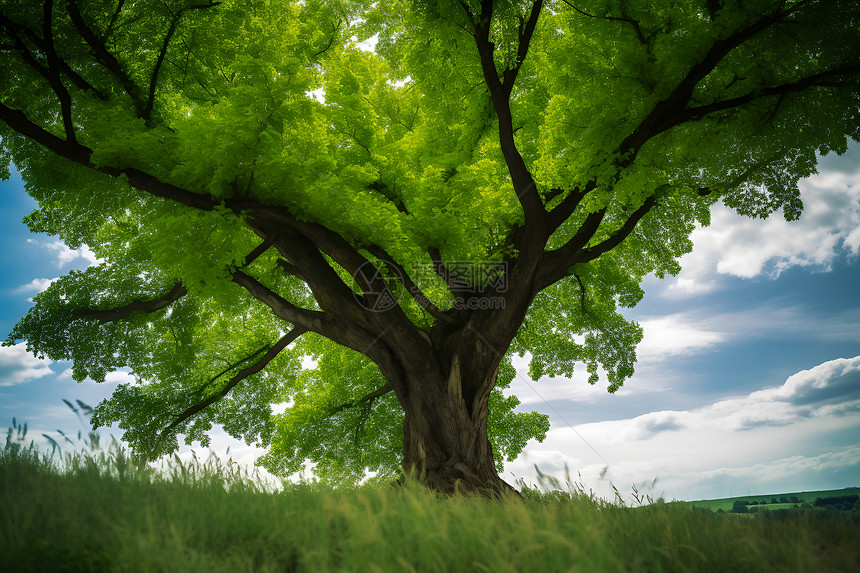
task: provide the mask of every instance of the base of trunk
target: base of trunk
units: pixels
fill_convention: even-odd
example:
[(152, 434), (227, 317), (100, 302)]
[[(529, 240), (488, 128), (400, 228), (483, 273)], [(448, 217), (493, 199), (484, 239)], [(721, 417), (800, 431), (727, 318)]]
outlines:
[(519, 492), (498, 476), (494, 470), (491, 474), (479, 475), (467, 468), (463, 463), (444, 468), (437, 468), (431, 472), (426, 469), (422, 472), (414, 465), (409, 469), (404, 468), (404, 477), (401, 481), (413, 480), (432, 491), (447, 495), (461, 494), (466, 495), (476, 495), (496, 499), (514, 496), (519, 497)]

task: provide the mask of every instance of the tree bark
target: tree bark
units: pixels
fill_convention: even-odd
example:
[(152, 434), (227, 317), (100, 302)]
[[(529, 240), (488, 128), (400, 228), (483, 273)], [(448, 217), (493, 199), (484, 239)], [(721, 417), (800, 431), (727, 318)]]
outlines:
[(403, 464), (404, 475), (413, 477), (426, 487), (439, 492), (449, 494), (454, 492), (500, 497), (513, 493), (513, 489), (498, 476), (487, 432), (488, 400), (481, 400), (476, 411), (469, 412), (461, 396), (439, 392), (436, 384), (413, 387), (403, 424), (403, 437), (404, 441)]
[[(493, 348), (483, 342), (474, 335), (457, 337), (453, 354), (449, 354), (445, 349), (437, 349), (435, 360), (417, 359), (404, 369), (405, 383), (392, 383), (405, 414), (403, 425), (403, 476), (415, 478), (423, 485), (441, 493), (462, 493), (498, 497), (515, 494), (515, 490), (500, 478), (497, 472), (487, 429), (489, 413), (489, 396), (495, 384), (501, 355)], [(435, 362), (444, 368), (426, 368)]]

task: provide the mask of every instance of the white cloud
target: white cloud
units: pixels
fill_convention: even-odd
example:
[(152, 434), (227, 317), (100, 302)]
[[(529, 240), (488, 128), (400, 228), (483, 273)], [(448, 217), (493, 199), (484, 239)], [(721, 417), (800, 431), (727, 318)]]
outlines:
[(34, 292), (38, 293), (47, 289), (58, 277), (49, 279), (47, 278), (36, 278), (24, 285), (19, 286), (15, 290), (15, 292)]
[(56, 267), (61, 268), (69, 265), (80, 259), (88, 263), (88, 267), (99, 263), (95, 254), (85, 245), (78, 249), (71, 249), (59, 240), (43, 243), (31, 238), (27, 239), (27, 243), (36, 244), (56, 253), (57, 258), (56, 263)]
[(845, 251), (853, 255), (860, 253), (860, 173), (848, 173), (837, 171), (827, 171), (802, 180), (799, 185), (805, 209), (798, 221), (786, 222), (780, 213), (776, 213), (766, 220), (754, 220), (738, 215), (729, 208), (719, 205), (713, 206), (711, 226), (693, 231), (694, 250), (681, 258), (682, 271), (666, 290), (669, 295), (701, 294), (717, 288), (719, 275), (730, 275), (745, 278), (766, 275), (775, 277), (788, 268), (796, 266), (816, 267), (827, 270), (836, 256)]
[(134, 383), (135, 379), (128, 371), (120, 370), (106, 373), (105, 382), (110, 383)]
[(0, 347), (0, 387), (23, 383), (49, 375), (54, 374), (49, 367), (50, 361), (36, 358), (26, 350), (26, 343), (20, 343), (13, 346)]
[(643, 340), (637, 348), (637, 355), (640, 361), (653, 360), (660, 360), (669, 356), (694, 353), (723, 341), (727, 337), (724, 333), (708, 330), (681, 314), (675, 314), (663, 317), (645, 319), (640, 321), (644, 334)]
[[(659, 318), (649, 318), (639, 321), (644, 331), (644, 339), (637, 348), (637, 384), (635, 389), (626, 383), (615, 395), (621, 396), (633, 393), (669, 391), (668, 383), (676, 381), (673, 376), (661, 370), (656, 378), (646, 375), (650, 368), (667, 358), (701, 352), (727, 339), (730, 334), (712, 329), (711, 321), (698, 320), (692, 315), (680, 313)], [(544, 403), (555, 400), (574, 400), (581, 403), (594, 403), (606, 397), (607, 387), (605, 372), (601, 369), (599, 373), (602, 379), (595, 385), (588, 384), (588, 373), (583, 365), (579, 365), (571, 377), (555, 378), (546, 376), (535, 382), (527, 374), (530, 357), (527, 353), (525, 358), (514, 357), (513, 362), (518, 374), (504, 394), (517, 396), (521, 403), (525, 405)]]
[[(662, 494), (683, 499), (723, 497), (745, 493), (752, 487), (770, 488), (760, 493), (786, 492), (799, 487), (814, 488), (811, 483), (820, 483), (823, 469), (846, 472), (860, 478), (860, 361), (859, 357), (833, 360), (792, 375), (782, 385), (719, 401), (700, 408), (682, 411), (656, 411), (629, 419), (611, 420), (571, 427), (553, 427), (543, 444), (530, 444), (525, 453), (506, 467), (509, 472), (532, 481), (536, 479), (532, 464), (537, 463), (542, 471), (559, 476), (566, 461), (574, 472), (581, 471), (586, 484), (605, 497), (613, 496), (610, 481), (620, 488), (650, 482), (657, 477), (662, 484)], [(600, 474), (606, 465), (610, 468), (602, 478)], [(845, 444), (827, 448), (823, 444)]]

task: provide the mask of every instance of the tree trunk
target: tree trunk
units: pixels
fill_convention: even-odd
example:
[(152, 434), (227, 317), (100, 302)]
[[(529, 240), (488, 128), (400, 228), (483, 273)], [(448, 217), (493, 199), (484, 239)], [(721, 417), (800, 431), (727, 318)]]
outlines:
[(475, 383), (465, 385), (462, 376), (476, 364), (472, 360), (465, 369), (460, 367), (461, 361), (455, 355), (446, 378), (424, 374), (421, 380), (410, 380), (408, 395), (400, 397), (405, 413), (403, 428), (404, 447), (403, 464), (404, 475), (413, 477), (426, 487), (444, 493), (462, 493), (501, 497), (515, 493), (514, 489), (500, 478), (497, 472), (487, 431), (489, 396), (496, 378), (496, 364)]

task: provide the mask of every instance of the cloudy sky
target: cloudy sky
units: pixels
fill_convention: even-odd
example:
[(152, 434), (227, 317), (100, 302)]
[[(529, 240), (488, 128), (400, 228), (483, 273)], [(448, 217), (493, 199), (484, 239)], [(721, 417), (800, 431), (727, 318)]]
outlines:
[[(552, 427), (544, 443), (532, 443), (518, 459), (506, 465), (505, 479), (535, 482), (535, 464), (544, 472), (561, 477), (566, 464), (588, 489), (610, 497), (613, 485), (628, 496), (634, 485), (646, 493), (671, 499), (700, 499), (860, 486), (860, 145), (854, 145), (846, 155), (821, 158), (818, 174), (800, 183), (806, 209), (799, 222), (787, 223), (777, 215), (765, 221), (751, 221), (717, 205), (709, 228), (694, 232), (695, 250), (682, 260), (684, 271), (676, 278), (645, 280), (646, 299), (625, 314), (643, 324), (645, 332), (636, 373), (614, 396), (580, 378), (531, 381), (521, 374), (511, 387), (526, 407), (550, 414)], [(85, 249), (72, 251), (50, 236), (30, 234), (19, 221), (36, 206), (24, 192), (20, 178), (0, 182), (0, 269), (0, 328), (4, 337), (30, 306), (29, 299), (61, 274), (91, 264), (95, 258)], [(0, 423), (10, 425), (13, 417), (28, 422), (31, 437), (84, 428), (61, 399), (95, 404), (128, 375), (116, 372), (102, 385), (72, 382), (67, 364), (36, 360), (20, 345), (0, 348)], [(223, 453), (229, 444), (233, 458), (250, 464), (256, 452), (220, 434), (213, 439), (214, 450)]]

